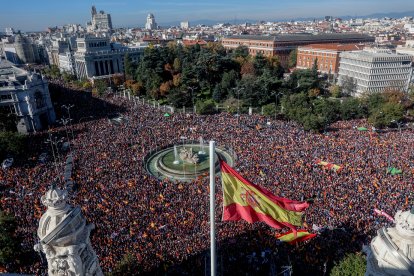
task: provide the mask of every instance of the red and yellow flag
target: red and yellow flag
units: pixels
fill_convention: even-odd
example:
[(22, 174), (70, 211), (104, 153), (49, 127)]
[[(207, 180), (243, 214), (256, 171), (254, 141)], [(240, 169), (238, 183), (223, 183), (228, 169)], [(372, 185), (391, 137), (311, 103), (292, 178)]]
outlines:
[(302, 211), (309, 207), (309, 203), (290, 200), (285, 198), (277, 197), (268, 191), (254, 184), (240, 176), (236, 171), (223, 161), (220, 161), (222, 177), (223, 201), (223, 221), (236, 221), (243, 219), (250, 223), (261, 221), (276, 229), (280, 229), (284, 227), (290, 227), (295, 233), (297, 226), (302, 226)]
[(277, 235), (276, 238), (284, 242), (286, 242), (290, 244), (295, 244), (302, 241), (308, 240), (315, 237), (318, 234), (312, 234), (305, 230), (298, 230), (295, 237), (295, 233), (292, 231), (290, 231), (286, 233)]

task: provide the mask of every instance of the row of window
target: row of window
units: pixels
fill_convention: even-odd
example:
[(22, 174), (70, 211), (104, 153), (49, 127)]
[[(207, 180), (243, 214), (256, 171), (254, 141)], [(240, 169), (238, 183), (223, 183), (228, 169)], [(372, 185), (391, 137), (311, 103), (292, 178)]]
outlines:
[(303, 55), (307, 54), (320, 56), (327, 57), (336, 57), (337, 55), (337, 53), (334, 54), (330, 53), (323, 53), (310, 51), (306, 51), (300, 50), (298, 53), (298, 55), (305, 54)]
[(355, 71), (369, 75), (380, 75), (401, 74), (409, 74), (410, 71), (409, 68), (390, 68), (392, 69), (384, 68), (377, 70), (379, 69), (374, 69), (347, 64), (345, 64), (341, 62), (340, 64), (340, 68), (346, 70)]
[(107, 42), (105, 41), (101, 41), (99, 42), (91, 42), (88, 44), (90, 48), (91, 47), (102, 47), (107, 46)]

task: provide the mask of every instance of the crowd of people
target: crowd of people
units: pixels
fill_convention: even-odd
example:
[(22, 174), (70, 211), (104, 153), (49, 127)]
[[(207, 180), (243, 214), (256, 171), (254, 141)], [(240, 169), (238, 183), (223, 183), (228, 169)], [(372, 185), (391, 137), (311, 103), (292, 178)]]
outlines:
[[(245, 222), (222, 222), (222, 194), (219, 174), (216, 183), (216, 228), (219, 272), (226, 275), (236, 271), (242, 274), (262, 274), (266, 271), (281, 272), (280, 267), (292, 265), (294, 271), (301, 275), (321, 275), (348, 252), (361, 251), (363, 244), (368, 244), (379, 228), (392, 225), (387, 219), (374, 213), (374, 207), (394, 216), (397, 210), (410, 209), (413, 198), (411, 182), (414, 171), (414, 157), (412, 151), (414, 131), (404, 127), (401, 132), (389, 130), (378, 133), (358, 131), (355, 126), (368, 126), (365, 121), (359, 120), (335, 123), (325, 134), (306, 132), (293, 122), (275, 120), (257, 114), (236, 116), (226, 113), (205, 116), (192, 114), (174, 113), (168, 118), (156, 107), (134, 102), (115, 95), (102, 99), (81, 96), (82, 92), (72, 91), (62, 98), (64, 102), (76, 104), (72, 111), (74, 140), (71, 141), (75, 164), (72, 176), (78, 187), (70, 196), (70, 203), (81, 207), (88, 221), (96, 225), (91, 237), (92, 245), (96, 252), (103, 271), (111, 273), (127, 253), (136, 260), (137, 272), (157, 274), (167, 271), (183, 274), (201, 274), (208, 271), (209, 257), (209, 178), (203, 175), (190, 182), (182, 182), (165, 179), (161, 180), (147, 174), (142, 162), (147, 153), (157, 147), (180, 142), (180, 137), (185, 136), (191, 140), (215, 140), (218, 147), (230, 149), (236, 157), (235, 168), (242, 176), (280, 196), (296, 200), (306, 200), (312, 198), (313, 204), (305, 211), (303, 227), (319, 234), (315, 239), (293, 246), (278, 242), (276, 235), (289, 229), (276, 230), (262, 223), (249, 224)], [(55, 169), (52, 158), (47, 164), (32, 163), (0, 171), (0, 208), (16, 216), (19, 236), (23, 238), (22, 248), (31, 249), (37, 241), (38, 220), (46, 208), (40, 204), (40, 198), (56, 178), (63, 179), (64, 161)], [(21, 267), (21, 273), (46, 274), (46, 265), (37, 254), (30, 265)], [(34, 134), (31, 144), (31, 155), (48, 149), (42, 141), (47, 137), (47, 132)], [(343, 169), (336, 171), (316, 164), (317, 159), (341, 165)], [(123, 124), (113, 125), (107, 118), (117, 113), (127, 118)], [(403, 173), (399, 175), (387, 174), (389, 165), (401, 169)], [(64, 135), (64, 127), (56, 127), (51, 131)]]

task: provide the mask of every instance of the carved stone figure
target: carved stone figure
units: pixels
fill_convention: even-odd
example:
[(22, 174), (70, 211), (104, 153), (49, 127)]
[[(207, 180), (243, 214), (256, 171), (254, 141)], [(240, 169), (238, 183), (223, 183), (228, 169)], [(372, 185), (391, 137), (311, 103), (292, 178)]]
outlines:
[(34, 250), (45, 253), (48, 264), (48, 275), (53, 276), (55, 275), (64, 276), (86, 275), (97, 276), (103, 275), (96, 255), (90, 243), (89, 235), (94, 226), (93, 224), (87, 224), (86, 220), (82, 214), (80, 208), (71, 206), (67, 204), (67, 192), (52, 185), (46, 193), (41, 199), (42, 203), (49, 208), (47, 210), (40, 219), (38, 230), (39, 243), (34, 246)]
[(181, 148), (179, 156), (182, 161), (192, 164), (196, 164), (199, 162), (199, 158), (197, 154), (193, 152), (191, 148), (189, 149), (188, 149), (184, 147), (182, 148)]
[(366, 246), (365, 245), (364, 250), (367, 254), (367, 267), (366, 276), (385, 276), (389, 275), (398, 276), (405, 276), (414, 275), (414, 208), (410, 211), (398, 211), (395, 217), (395, 227), (389, 228), (382, 228), (377, 232), (378, 234), (372, 241), (370, 247)]

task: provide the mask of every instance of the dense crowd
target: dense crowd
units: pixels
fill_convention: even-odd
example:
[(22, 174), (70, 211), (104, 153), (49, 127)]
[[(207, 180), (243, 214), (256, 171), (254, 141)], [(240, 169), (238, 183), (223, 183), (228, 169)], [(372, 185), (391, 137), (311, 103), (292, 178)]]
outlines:
[[(258, 274), (279, 271), (281, 266), (293, 264), (293, 271), (301, 275), (323, 275), (326, 269), (348, 252), (360, 251), (363, 244), (367, 244), (380, 227), (390, 225), (386, 218), (375, 215), (374, 207), (394, 216), (397, 210), (410, 208), (413, 198), (411, 185), (414, 171), (414, 157), (412, 151), (414, 131), (408, 128), (400, 132), (390, 130), (379, 133), (357, 131), (356, 126), (367, 126), (365, 120), (342, 122), (332, 125), (328, 133), (318, 134), (304, 131), (293, 122), (277, 121), (258, 115), (243, 115), (239, 117), (226, 113), (207, 116), (177, 113), (165, 118), (162, 111), (148, 105), (138, 104), (116, 96), (99, 101), (93, 106), (88, 106), (92, 98), (85, 99), (73, 92), (76, 96), (65, 100), (75, 104), (72, 113), (73, 119), (75, 169), (72, 175), (78, 187), (71, 197), (70, 204), (81, 206), (88, 221), (97, 225), (91, 236), (93, 247), (97, 253), (102, 269), (107, 272), (112, 271), (126, 253), (136, 258), (139, 273), (158, 273), (171, 271), (183, 274), (201, 274), (208, 270), (209, 232), (209, 181), (207, 176), (201, 176), (191, 182), (179, 182), (168, 180), (159, 180), (147, 174), (142, 164), (145, 155), (157, 146), (180, 142), (180, 135), (193, 139), (215, 140), (218, 147), (232, 149), (236, 157), (235, 168), (246, 178), (280, 196), (296, 200), (313, 199), (313, 204), (305, 211), (304, 224), (311, 232), (320, 232), (316, 239), (294, 246), (279, 243), (274, 235), (289, 229), (275, 230), (262, 223), (249, 224), (245, 222), (221, 222), (222, 208), (221, 182), (218, 175), (216, 183), (216, 214), (219, 272), (225, 274), (232, 272)], [(40, 197), (56, 177), (62, 178), (64, 161), (56, 172), (52, 160), (48, 163), (23, 165), (0, 171), (0, 208), (15, 215), (19, 225), (18, 232), (23, 238), (23, 247), (30, 250), (37, 241), (36, 231), (39, 218), (46, 208), (40, 204)], [(30, 266), (22, 267), (20, 273), (45, 274), (45, 264), (37, 254)], [(38, 133), (32, 138), (31, 155), (48, 149), (42, 141), (47, 137), (46, 133)], [(338, 172), (317, 165), (316, 160), (331, 162), (344, 167)], [(121, 114), (128, 119), (123, 125), (110, 124), (108, 116)], [(386, 173), (388, 165), (401, 169), (403, 174), (394, 176)], [(64, 127), (52, 129), (63, 136)]]

